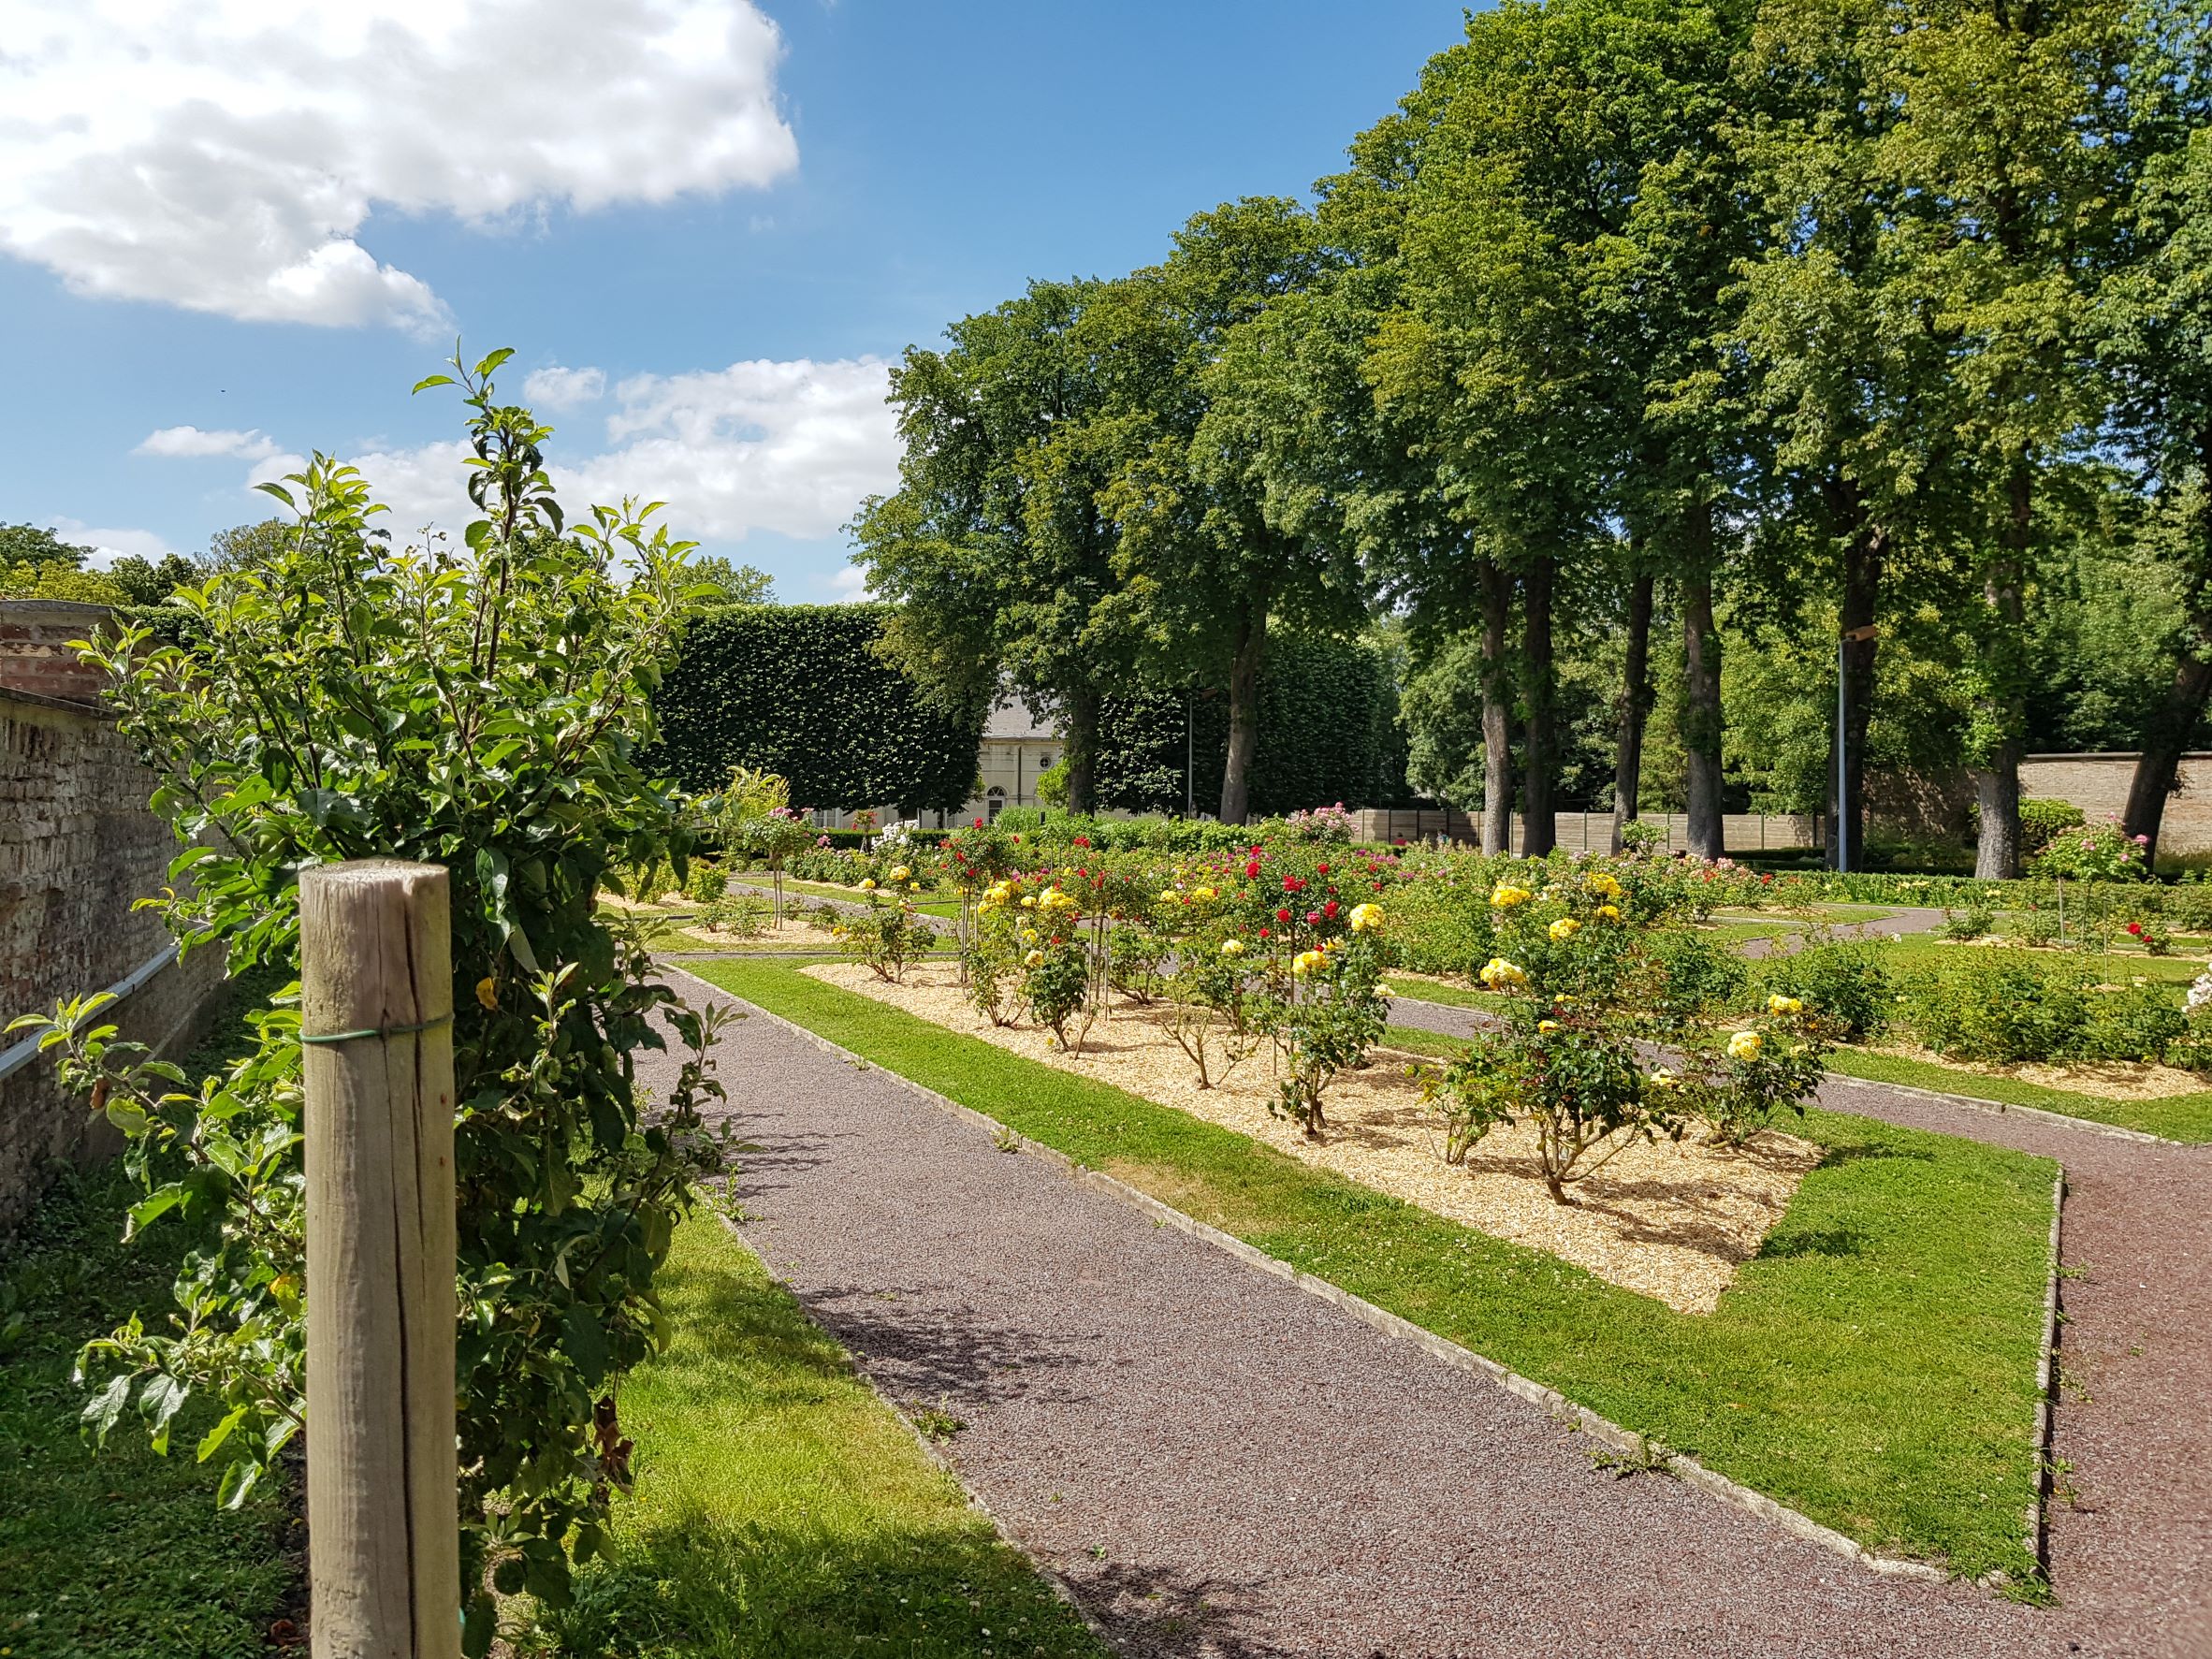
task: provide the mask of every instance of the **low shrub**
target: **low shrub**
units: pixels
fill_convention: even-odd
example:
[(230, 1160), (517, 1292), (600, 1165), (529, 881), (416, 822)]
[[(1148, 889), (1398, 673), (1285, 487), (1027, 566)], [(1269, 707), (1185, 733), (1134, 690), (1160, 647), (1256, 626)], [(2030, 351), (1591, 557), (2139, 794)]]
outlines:
[(2164, 1062), (2190, 1034), (2190, 1019), (2168, 991), (2140, 979), (2118, 990), (2090, 993), (2088, 1018), (2080, 1032), (2075, 1051), (2079, 1057), (2095, 1060)]
[(2046, 971), (2024, 952), (2001, 948), (1978, 953), (1943, 971), (1917, 973), (1904, 982), (1900, 1003), (1907, 1025), (1923, 1044), (1937, 1053), (1972, 1061), (2011, 1062), (2057, 1058), (2076, 1053), (2090, 1017), (2088, 995), (2079, 969), (2071, 964)]
[(1288, 985), (1270, 994), (1260, 1015), (1261, 1026), (1277, 1046), (1283, 1064), (1277, 1099), (1270, 1103), (1270, 1110), (1299, 1124), (1307, 1139), (1319, 1141), (1326, 1127), (1324, 1101), (1330, 1086), (1342, 1072), (1361, 1066), (1388, 1026), (1388, 1002), (1379, 989), (1386, 953), (1378, 935), (1355, 924), (1356, 931), (1304, 949), (1291, 958)]
[(1957, 911), (1946, 907), (1944, 923), (1939, 931), (1942, 938), (1957, 942), (1966, 942), (1986, 938), (1993, 931), (1996, 921), (1995, 912), (1985, 905), (1973, 904)]
[(1861, 1042), (1880, 1036), (1889, 1022), (1898, 997), (1894, 982), (1872, 947), (1825, 939), (1792, 953), (1769, 958), (1763, 967), (1762, 979), (1768, 993), (1800, 999), (1838, 1039)]

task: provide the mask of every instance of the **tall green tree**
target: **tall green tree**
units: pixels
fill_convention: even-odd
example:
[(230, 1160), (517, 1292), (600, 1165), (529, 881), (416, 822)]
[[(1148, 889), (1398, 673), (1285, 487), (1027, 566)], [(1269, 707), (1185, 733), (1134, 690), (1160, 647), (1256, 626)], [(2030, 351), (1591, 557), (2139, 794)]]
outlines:
[(2147, 476), (2161, 533), (2152, 544), (2174, 569), (2181, 621), (2172, 641), (2174, 668), (2151, 707), (2123, 816), (2125, 832), (2145, 837), (2154, 855), (2166, 803), (2176, 787), (2179, 763), (2212, 695), (2212, 17), (2191, 0), (2146, 0), (2132, 12), (2131, 122), (2132, 153), (2143, 159), (2142, 177), (2122, 217), (2118, 251), (2098, 299), (2097, 341), (2115, 392), (2115, 428)]
[(1271, 628), (1277, 618), (1308, 631), (1355, 627), (1365, 615), (1360, 571), (1338, 515), (1317, 510), (1298, 452), (1329, 430), (1317, 421), (1298, 346), (1309, 312), (1299, 302), (1331, 261), (1313, 216), (1284, 197), (1230, 202), (1187, 222), (1163, 267), (1143, 275), (1142, 291), (1164, 317), (1179, 354), (1171, 372), (1152, 379), (1153, 403), (1134, 421), (1148, 441), (1132, 454), (1107, 498), (1120, 532), (1115, 566), (1122, 582), (1106, 609), (1132, 636), (1139, 661), (1168, 678), (1189, 673), (1228, 688), (1230, 741), (1217, 816), (1225, 822), (1245, 822), (1260, 731), (1259, 684)]
[(1017, 299), (952, 325), (945, 352), (910, 348), (891, 381), (905, 446), (898, 490), (866, 502), (852, 528), (871, 591), (902, 606), (884, 636), (885, 652), (954, 708), (978, 708), (1004, 683), (1036, 706), (1050, 706), (1063, 722), (1070, 809), (1092, 810), (1100, 697), (1127, 649), (1098, 608), (1115, 585), (1116, 530), (1100, 499), (1128, 452), (1128, 416), (1173, 361), (1143, 342), (1156, 338), (1145, 308), (1109, 284), (1036, 282)]
[(2021, 861), (2018, 770), (2033, 666), (2027, 649), (2027, 592), (2046, 552), (2078, 445), (2103, 424), (2099, 383), (2085, 368), (2089, 300), (2109, 251), (2115, 190), (2125, 187), (2105, 91), (2124, 55), (2123, 10), (2107, 0), (1896, 0), (1897, 41), (1876, 87), (1902, 114), (1878, 145), (1876, 168), (1896, 188), (1896, 219), (1884, 232), (1897, 252), (1890, 279), (1943, 345), (1943, 375), (1920, 395), (1941, 419), (1955, 452), (1920, 485), (1949, 502), (1964, 521), (1979, 603), (1974, 619), (1976, 717), (1969, 749), (1981, 822), (1975, 874), (1988, 879), (2016, 874)]
[[(1850, 846), (1865, 839), (1864, 777), (1879, 692), (1879, 631), (1950, 556), (1943, 527), (1926, 514), (1919, 482), (1945, 447), (1943, 421), (1928, 416), (1944, 372), (1944, 350), (1927, 313), (1898, 276), (1907, 251), (1891, 236), (1903, 187), (1882, 165), (1883, 147), (1902, 116), (1897, 101), (1882, 95), (1899, 36), (1893, 0), (1767, 0), (1739, 69), (1743, 114), (1730, 139), (1748, 161), (1757, 211), (1765, 216), (1768, 240), (1736, 291), (1735, 342), (1750, 370), (1747, 415), (1771, 444), (1756, 527), (1762, 589), (1791, 605), (1812, 604), (1836, 618), (1848, 696), (1841, 775), (1830, 753), (1831, 810)], [(1836, 692), (1830, 678), (1812, 716), (1832, 734)]]

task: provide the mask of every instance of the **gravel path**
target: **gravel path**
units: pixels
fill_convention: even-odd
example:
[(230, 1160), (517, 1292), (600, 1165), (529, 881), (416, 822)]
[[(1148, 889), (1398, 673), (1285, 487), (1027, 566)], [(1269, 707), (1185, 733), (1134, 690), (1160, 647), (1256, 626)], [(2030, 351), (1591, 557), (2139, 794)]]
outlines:
[[(1418, 1659), (1459, 1655), (1854, 1659), (2088, 1653), (2110, 1659), (2201, 1659), (2208, 1470), (2202, 1395), (2212, 1309), (2176, 1298), (2175, 1271), (2204, 1276), (2204, 1164), (2129, 1142), (2063, 1143), (2070, 1165), (2086, 1157), (2067, 1246), (2091, 1272), (2068, 1287), (2070, 1361), (2100, 1401), (2062, 1415), (2059, 1440), (2090, 1512), (2063, 1518), (2054, 1541), (2067, 1608), (2039, 1612), (1963, 1586), (1891, 1581), (1669, 1480), (1594, 1474), (1583, 1447), (1536, 1408), (1088, 1187), (1040, 1158), (1000, 1155), (982, 1129), (763, 1019), (732, 1027), (721, 1065), (750, 1153), (741, 1175), (749, 1241), (890, 1395), (962, 1419), (948, 1456), (1021, 1544), (1065, 1579), (1128, 1654)], [(2028, 1143), (2067, 1132), (1968, 1113), (1940, 1126)], [(2161, 1223), (2132, 1229), (2107, 1191), (2155, 1197)], [(1930, 1121), (1931, 1101), (1853, 1101), (1898, 1121)]]
[[(1828, 937), (1842, 940), (1882, 939), (1893, 934), (1908, 935), (1932, 933), (1943, 926), (1947, 919), (1943, 910), (1920, 907), (1899, 907), (1888, 916), (1865, 922), (1830, 924), (1826, 930)], [(1779, 953), (1788, 953), (1803, 947), (1813, 929), (1789, 918), (1764, 916), (1757, 912), (1730, 913), (1724, 919), (1732, 921), (1778, 921), (1790, 929), (1776, 939), (1758, 938), (1743, 939), (1739, 953), (1748, 959), (1758, 959)]]

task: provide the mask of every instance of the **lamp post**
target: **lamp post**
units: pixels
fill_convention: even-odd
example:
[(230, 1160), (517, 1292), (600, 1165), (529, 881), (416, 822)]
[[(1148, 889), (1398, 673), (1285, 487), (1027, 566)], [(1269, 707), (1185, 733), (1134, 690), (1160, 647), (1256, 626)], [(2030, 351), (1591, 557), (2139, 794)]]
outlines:
[(1834, 866), (1840, 874), (1850, 871), (1852, 849), (1850, 842), (1852, 814), (1849, 786), (1849, 681), (1847, 653), (1850, 644), (1873, 640), (1879, 634), (1877, 625), (1870, 623), (1844, 631), (1839, 639), (1836, 749), (1837, 761), (1835, 803)]

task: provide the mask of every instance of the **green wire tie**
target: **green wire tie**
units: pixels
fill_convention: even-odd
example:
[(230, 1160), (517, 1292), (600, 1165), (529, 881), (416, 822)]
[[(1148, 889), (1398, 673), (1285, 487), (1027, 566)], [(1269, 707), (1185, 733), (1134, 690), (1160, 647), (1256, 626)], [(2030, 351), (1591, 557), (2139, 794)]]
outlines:
[(450, 1012), (425, 1022), (384, 1027), (372, 1027), (328, 1033), (302, 1034), (299, 1040), (303, 1044), (332, 1044), (369, 1038), (382, 1038), (419, 1032), (451, 1022), (454, 1015)]

